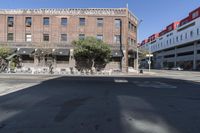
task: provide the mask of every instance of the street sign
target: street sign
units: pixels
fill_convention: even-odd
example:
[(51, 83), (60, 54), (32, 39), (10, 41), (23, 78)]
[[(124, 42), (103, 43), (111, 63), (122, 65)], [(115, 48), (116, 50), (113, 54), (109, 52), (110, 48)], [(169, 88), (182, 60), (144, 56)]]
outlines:
[(151, 64), (151, 61), (148, 61), (148, 64)]

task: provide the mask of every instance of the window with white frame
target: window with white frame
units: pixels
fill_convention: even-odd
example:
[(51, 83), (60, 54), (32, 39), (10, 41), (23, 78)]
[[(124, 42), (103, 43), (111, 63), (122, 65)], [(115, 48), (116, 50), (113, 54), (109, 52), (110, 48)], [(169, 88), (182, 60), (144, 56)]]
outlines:
[(115, 26), (116, 28), (120, 28), (121, 26), (121, 20), (119, 19), (115, 19)]
[(103, 27), (103, 22), (104, 22), (103, 18), (97, 18), (97, 27)]
[(62, 42), (66, 42), (67, 40), (67, 34), (61, 34), (61, 40)]
[(32, 40), (32, 35), (30, 33), (26, 33), (25, 37), (26, 41), (27, 42), (31, 42)]
[(103, 36), (104, 35), (100, 34), (96, 36), (97, 40), (103, 41)]
[(85, 34), (79, 34), (79, 40), (84, 40), (85, 38)]
[(25, 19), (25, 23), (26, 27), (31, 27), (32, 23), (32, 18), (30, 17), (26, 17)]
[(120, 40), (121, 36), (119, 35), (115, 35), (114, 37), (114, 41), (116, 44), (120, 44)]

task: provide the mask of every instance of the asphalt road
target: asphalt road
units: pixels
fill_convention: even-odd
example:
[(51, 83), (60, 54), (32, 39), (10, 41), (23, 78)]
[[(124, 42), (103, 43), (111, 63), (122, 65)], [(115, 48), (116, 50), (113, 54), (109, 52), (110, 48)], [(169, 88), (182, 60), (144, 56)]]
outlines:
[(148, 76), (136, 77), (123, 77), (119, 78), (115, 77), (69, 77), (39, 78), (35, 77), (34, 79), (29, 78), (13, 79), (0, 79), (0, 133), (200, 133), (200, 86), (197, 82), (182, 80)]
[[(150, 73), (151, 73), (155, 76), (163, 77), (168, 78), (179, 79), (191, 81), (200, 82), (200, 72), (198, 71), (184, 71), (168, 70), (158, 70), (152, 69)], [(148, 70), (145, 70), (145, 72), (148, 72)]]

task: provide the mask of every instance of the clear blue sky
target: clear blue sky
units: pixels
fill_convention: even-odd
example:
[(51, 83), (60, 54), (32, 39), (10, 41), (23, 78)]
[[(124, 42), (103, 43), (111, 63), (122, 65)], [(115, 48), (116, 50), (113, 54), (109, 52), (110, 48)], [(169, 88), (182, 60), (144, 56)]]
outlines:
[(142, 40), (155, 33), (160, 31), (166, 26), (170, 24), (171, 22), (179, 20), (187, 16), (189, 12), (196, 8), (200, 6), (200, 0), (0, 0), (1, 2), (0, 7), (1, 9), (20, 8), (90, 8), (99, 8), (120, 7), (126, 7), (126, 3), (130, 4), (129, 5), (129, 8), (138, 18), (143, 20), (143, 21), (140, 26), (139, 31), (139, 36), (140, 40)]

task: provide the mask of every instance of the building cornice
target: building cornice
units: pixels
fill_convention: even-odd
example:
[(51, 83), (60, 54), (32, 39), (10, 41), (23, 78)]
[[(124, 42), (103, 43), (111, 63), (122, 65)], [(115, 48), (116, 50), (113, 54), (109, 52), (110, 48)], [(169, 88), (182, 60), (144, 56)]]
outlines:
[(63, 9), (53, 8), (42, 8), (40, 9), (0, 9), (0, 14), (17, 15), (21, 14), (42, 15), (90, 15), (109, 16), (126, 16), (126, 8), (67, 8)]

